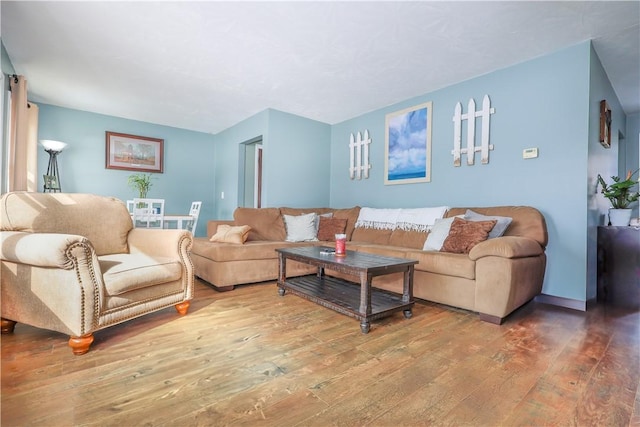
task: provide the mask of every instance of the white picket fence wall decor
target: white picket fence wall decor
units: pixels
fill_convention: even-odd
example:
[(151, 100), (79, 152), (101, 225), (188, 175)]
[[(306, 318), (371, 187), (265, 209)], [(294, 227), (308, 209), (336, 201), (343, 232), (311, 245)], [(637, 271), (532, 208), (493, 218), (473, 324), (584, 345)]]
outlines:
[(351, 179), (360, 179), (364, 176), (365, 179), (369, 178), (369, 170), (371, 166), (369, 163), (369, 145), (372, 142), (367, 129), (364, 132), (364, 136), (362, 136), (361, 132), (357, 132), (357, 137), (350, 133), (349, 153), (350, 151), (350, 165), (349, 170)]
[[(456, 104), (453, 117), (454, 127), (454, 146), (452, 153), (454, 160), (454, 166), (461, 166), (461, 154), (467, 154), (467, 165), (474, 165), (475, 157), (475, 152), (481, 152), (481, 163), (485, 164), (489, 163), (489, 151), (494, 149), (493, 144), (489, 144), (490, 114), (495, 114), (495, 109), (490, 106), (490, 100), (488, 95), (484, 95), (482, 110), (476, 111), (475, 101), (472, 97), (468, 103), (468, 110), (466, 114), (462, 114), (462, 106), (460, 102)], [(481, 146), (475, 146), (475, 127), (476, 117), (482, 117), (481, 126)], [(465, 149), (461, 147), (462, 120), (467, 120), (467, 145)]]

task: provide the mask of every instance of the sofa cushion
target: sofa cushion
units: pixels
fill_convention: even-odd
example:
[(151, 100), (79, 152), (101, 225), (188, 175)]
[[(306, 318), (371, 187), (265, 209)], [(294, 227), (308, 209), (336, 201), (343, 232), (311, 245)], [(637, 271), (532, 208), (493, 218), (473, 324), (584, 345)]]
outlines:
[(461, 277), (466, 279), (475, 280), (475, 270), (476, 262), (470, 259), (467, 254), (460, 254), (444, 252), (439, 252), (416, 250), (408, 250), (406, 253), (406, 258), (420, 261), (415, 267), (416, 271), (422, 271), (449, 276)]
[(299, 242), (295, 243), (282, 241), (278, 242), (272, 241), (248, 241), (243, 245), (238, 245), (226, 243), (211, 242), (204, 238), (194, 238), (192, 252), (204, 258), (208, 258), (217, 262), (258, 260), (271, 259), (277, 260), (278, 256), (276, 249), (288, 247), (305, 246), (315, 244), (311, 242)]
[(249, 233), (251, 229), (248, 225), (238, 226), (231, 226), (226, 224), (222, 224), (218, 226), (216, 233), (209, 239), (212, 242), (223, 242), (228, 243), (243, 244), (247, 240)]
[(137, 253), (133, 254), (115, 254), (100, 256), (99, 259), (100, 268), (102, 272), (106, 291), (109, 296), (119, 295), (134, 290), (156, 285), (167, 282), (179, 280), (182, 276), (182, 266), (179, 260), (148, 255), (143, 253)]
[(321, 216), (319, 218), (319, 224), (317, 238), (321, 241), (335, 241), (335, 234), (344, 234), (346, 229), (347, 223), (347, 218), (329, 218)]
[(358, 242), (369, 243), (373, 243), (383, 245), (387, 245), (392, 234), (394, 230), (388, 229), (380, 229), (366, 228), (356, 227), (352, 234), (351, 241)]
[(486, 221), (469, 221), (459, 218), (454, 218), (449, 233), (442, 246), (441, 251), (467, 254), (477, 244), (487, 239), (490, 232), (497, 222), (496, 220)]
[(92, 244), (98, 255), (128, 252), (127, 236), (133, 226), (131, 218), (125, 205), (121, 200), (111, 197), (105, 197), (91, 194), (71, 193), (56, 193), (12, 192), (4, 195), (1, 200), (0, 217), (0, 229), (8, 231), (20, 231), (36, 233), (51, 233), (81, 235), (87, 238)]
[(399, 229), (394, 229), (391, 234), (388, 241), (388, 244), (395, 247), (399, 247), (415, 249), (419, 249), (423, 247), (429, 233), (426, 231), (411, 231)]
[(513, 219), (509, 217), (497, 216), (488, 216), (477, 213), (472, 210), (467, 210), (464, 216), (465, 219), (472, 221), (479, 221), (496, 220), (497, 222), (490, 232), (488, 237), (489, 239), (499, 237), (503, 235), (511, 223)]
[(237, 207), (234, 212), (234, 223), (238, 225), (247, 225), (251, 227), (251, 231), (249, 232), (248, 241), (259, 241), (263, 240), (272, 241), (284, 241), (286, 237), (286, 233), (283, 219), (281, 216), (279, 208), (253, 208)]
[(315, 213), (309, 213), (296, 216), (288, 215), (283, 215), (286, 232), (286, 241), (291, 242), (317, 241), (318, 219), (318, 215)]

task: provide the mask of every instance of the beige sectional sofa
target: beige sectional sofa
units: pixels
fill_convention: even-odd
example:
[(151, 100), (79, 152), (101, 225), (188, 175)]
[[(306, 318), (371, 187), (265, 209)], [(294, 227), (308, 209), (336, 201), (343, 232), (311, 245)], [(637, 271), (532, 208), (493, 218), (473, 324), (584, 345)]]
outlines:
[[(540, 293), (542, 287), (546, 263), (545, 249), (548, 238), (545, 219), (537, 209), (524, 206), (501, 206), (503, 207), (447, 208), (443, 218), (463, 217), (470, 210), (479, 215), (507, 217), (512, 220), (501, 237), (490, 238), (474, 245), (467, 253), (456, 253), (425, 249), (425, 244), (443, 230), (444, 220), (436, 220), (436, 227), (408, 227), (397, 224), (372, 224), (362, 220), (365, 208), (355, 207), (347, 209), (315, 208), (238, 208), (234, 213), (234, 221), (208, 221), (208, 237), (195, 238), (192, 253), (195, 274), (220, 290), (232, 290), (234, 285), (276, 280), (278, 276), (278, 258), (275, 249), (289, 246), (310, 245), (333, 246), (331, 241), (288, 242), (284, 216), (297, 216), (313, 213), (342, 220), (347, 238), (347, 249), (389, 256), (419, 260), (414, 275), (414, 297), (477, 312), (482, 320), (500, 324), (505, 317)], [(251, 227), (247, 240), (242, 244), (209, 241), (222, 224)], [(373, 286), (399, 293), (403, 290), (400, 275), (387, 275), (374, 279)], [(287, 276), (310, 274), (315, 271), (311, 266), (287, 262)], [(468, 222), (455, 220), (458, 225)]]

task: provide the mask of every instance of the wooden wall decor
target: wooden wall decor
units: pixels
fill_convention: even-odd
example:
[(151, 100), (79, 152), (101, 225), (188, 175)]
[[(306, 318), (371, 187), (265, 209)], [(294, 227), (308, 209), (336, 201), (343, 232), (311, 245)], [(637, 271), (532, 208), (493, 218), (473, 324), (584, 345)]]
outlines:
[(357, 131), (357, 139), (351, 132), (350, 137), (349, 149), (350, 155), (350, 165), (349, 170), (351, 179), (357, 178), (359, 181), (363, 175), (365, 179), (369, 178), (369, 171), (371, 167), (369, 160), (369, 145), (372, 142), (368, 130), (364, 130), (364, 138), (361, 133)]
[[(495, 109), (490, 106), (490, 100), (488, 95), (485, 95), (483, 99), (482, 110), (476, 112), (476, 104), (472, 97), (468, 103), (468, 112), (462, 115), (462, 106), (460, 102), (456, 104), (453, 117), (454, 127), (454, 147), (451, 153), (454, 158), (454, 166), (461, 166), (461, 154), (466, 154), (467, 158), (467, 165), (474, 165), (475, 157), (475, 152), (481, 152), (481, 164), (489, 164), (489, 151), (494, 149), (494, 145), (489, 143), (489, 138), (490, 114), (495, 114)], [(461, 143), (462, 121), (467, 119), (467, 144), (466, 148), (462, 148)], [(481, 146), (475, 146), (476, 134), (476, 118), (481, 116)]]
[(606, 148), (611, 148), (611, 121), (612, 123), (611, 111), (605, 99), (600, 102), (600, 126), (599, 139), (601, 144)]

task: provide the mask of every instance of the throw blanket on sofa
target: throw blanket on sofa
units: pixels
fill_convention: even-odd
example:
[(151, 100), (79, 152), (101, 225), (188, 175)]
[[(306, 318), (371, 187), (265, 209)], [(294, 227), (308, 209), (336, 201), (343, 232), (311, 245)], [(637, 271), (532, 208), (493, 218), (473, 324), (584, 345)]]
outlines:
[(356, 228), (370, 228), (384, 230), (393, 230), (398, 228), (403, 230), (425, 232), (430, 230), (435, 223), (436, 219), (443, 218), (449, 208), (446, 206), (439, 207), (406, 209), (382, 209), (362, 207), (355, 225)]

